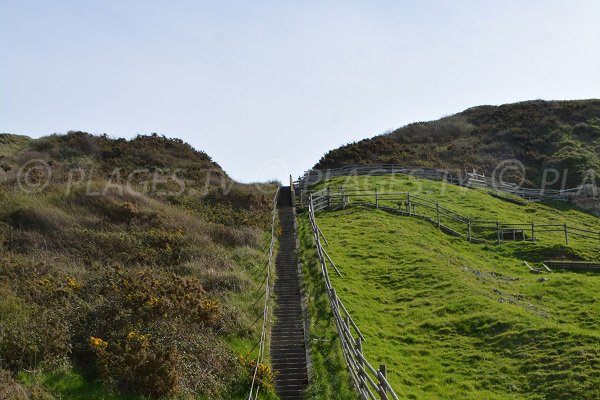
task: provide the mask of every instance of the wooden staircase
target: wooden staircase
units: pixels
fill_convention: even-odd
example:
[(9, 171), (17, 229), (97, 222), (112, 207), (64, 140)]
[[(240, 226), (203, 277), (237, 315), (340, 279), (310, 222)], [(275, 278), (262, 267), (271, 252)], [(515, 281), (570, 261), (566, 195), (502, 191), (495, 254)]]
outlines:
[(275, 390), (282, 400), (289, 400), (304, 399), (307, 382), (307, 363), (304, 336), (304, 324), (301, 305), (301, 299), (296, 250), (296, 243), (294, 223), (294, 214), (291, 202), (291, 192), (289, 186), (281, 189), (278, 201), (278, 211), (279, 221), (282, 233), (279, 239), (279, 247), (276, 262), (277, 279), (274, 288), (277, 304), (275, 311), (276, 321), (271, 334), (271, 358), (273, 369), (275, 373)]

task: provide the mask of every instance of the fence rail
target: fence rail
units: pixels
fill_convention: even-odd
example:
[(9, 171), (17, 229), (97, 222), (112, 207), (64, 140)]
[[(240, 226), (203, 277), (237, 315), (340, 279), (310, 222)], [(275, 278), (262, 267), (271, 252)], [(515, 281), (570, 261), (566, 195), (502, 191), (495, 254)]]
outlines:
[(567, 224), (538, 224), (534, 222), (524, 223), (511, 223), (473, 219), (443, 206), (439, 202), (406, 192), (382, 193), (377, 190), (373, 191), (347, 191), (343, 190), (333, 191), (329, 188), (311, 194), (310, 198), (317, 198), (316, 202), (310, 202), (314, 213), (325, 209), (334, 210), (356, 205), (378, 208), (395, 214), (420, 218), (431, 222), (439, 228), (452, 235), (466, 238), (470, 241), (479, 243), (488, 242), (500, 242), (508, 240), (523, 240), (534, 241), (538, 239), (540, 233), (563, 232), (565, 242), (568, 246), (570, 239), (586, 239), (600, 241), (600, 232), (581, 228)]
[(267, 270), (264, 282), (265, 282), (264, 303), (262, 315), (262, 325), (260, 339), (258, 346), (258, 353), (253, 373), (253, 376), (250, 391), (248, 396), (248, 400), (252, 400), (257, 399), (260, 390), (260, 386), (257, 380), (258, 369), (264, 358), (265, 352), (265, 346), (267, 341), (268, 331), (267, 327), (269, 318), (269, 306), (271, 298), (272, 283), (271, 274), (273, 267), (273, 263), (276, 235), (277, 202), (280, 191), (280, 187), (278, 187), (273, 199), (271, 222), (271, 236), (268, 253)]
[[(363, 344), (366, 340), (355, 322), (339, 297), (329, 278), (327, 260), (337, 270), (331, 259), (321, 244), (321, 238), (326, 240), (316, 222), (315, 215), (316, 208), (313, 203), (312, 195), (309, 200), (309, 207), (308, 212), (322, 274), (327, 292), (338, 335), (341, 342), (343, 355), (355, 387), (361, 399), (390, 399), (399, 400), (397, 395), (387, 380), (387, 367), (383, 364), (376, 369), (366, 358), (363, 352)], [(323, 197), (317, 197), (322, 202)]]
[(333, 177), (344, 176), (380, 176), (398, 174), (403, 174), (425, 179), (442, 181), (461, 186), (487, 188), (503, 193), (508, 193), (532, 201), (552, 200), (569, 201), (574, 194), (582, 193), (584, 186), (567, 189), (524, 188), (519, 185), (498, 181), (493, 178), (473, 173), (467, 173), (461, 176), (446, 170), (440, 169), (416, 167), (409, 167), (393, 164), (381, 164), (377, 165), (358, 165), (322, 170), (313, 169), (308, 171), (294, 183), (300, 207), (303, 208), (310, 193), (310, 186)]

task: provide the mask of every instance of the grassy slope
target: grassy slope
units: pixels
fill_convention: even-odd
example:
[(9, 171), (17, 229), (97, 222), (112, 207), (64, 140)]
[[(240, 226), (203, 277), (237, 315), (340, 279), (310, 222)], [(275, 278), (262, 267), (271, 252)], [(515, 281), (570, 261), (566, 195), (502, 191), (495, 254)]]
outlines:
[[(545, 254), (568, 254), (599, 261), (598, 242), (575, 241), (569, 248), (554, 245), (562, 238), (548, 235), (533, 243), (504, 243), (500, 245), (477, 245), (441, 233), (431, 223), (368, 209), (351, 208), (343, 211), (319, 213), (316, 218), (330, 243), (328, 251), (344, 275), (343, 279), (332, 275), (336, 288), (366, 337), (365, 352), (374, 364), (387, 363), (391, 383), (404, 398), (427, 399), (462, 398), (466, 399), (553, 398), (599, 398), (600, 356), (597, 287), (600, 279), (597, 275), (580, 273), (555, 273), (544, 275), (547, 281), (539, 282), (540, 275), (532, 275), (522, 263), (523, 259), (534, 261), (546, 258)], [(368, 186), (393, 191), (422, 189), (428, 198), (438, 198), (453, 210), (472, 216), (477, 214), (512, 222), (520, 220), (552, 221), (575, 220), (582, 226), (598, 226), (598, 219), (573, 209), (558, 212), (552, 207), (535, 204), (519, 207), (493, 198), (481, 191), (467, 191), (450, 185), (441, 194), (440, 183), (403, 178), (375, 177), (344, 182), (347, 187)]]
[(0, 134), (0, 157), (8, 157), (12, 155), (26, 147), (31, 141), (29, 137), (17, 135), (5, 134)]
[[(8, 166), (0, 190), (0, 321), (21, 321), (12, 328), (19, 336), (30, 330), (34, 358), (12, 368), (20, 380), (33, 389), (64, 399), (95, 398), (120, 400), (134, 398), (104, 386), (95, 372), (87, 338), (101, 333), (93, 326), (87, 327), (83, 321), (102, 307), (118, 307), (110, 313), (119, 314), (120, 304), (110, 305), (110, 296), (93, 297), (103, 273), (115, 267), (132, 274), (145, 271), (157, 279), (157, 286), (142, 295), (166, 296), (170, 274), (201, 283), (207, 299), (219, 300), (220, 308), (219, 326), (207, 328), (182, 320), (173, 325), (172, 335), (197, 335), (195, 339), (169, 339), (170, 317), (157, 315), (144, 322), (136, 321), (134, 315), (119, 315), (129, 327), (143, 333), (153, 330), (153, 339), (177, 344), (179, 352), (202, 366), (205, 376), (198, 376), (203, 385), (195, 389), (189, 386), (196, 367), (180, 362), (177, 373), (186, 374), (184, 392), (194, 393), (193, 398), (237, 398), (247, 397), (247, 376), (235, 359), (253, 347), (258, 337), (260, 324), (252, 326), (263, 305), (254, 302), (264, 274), (265, 254), (263, 247), (269, 239), (271, 202), (274, 185), (253, 186), (234, 183), (208, 156), (180, 142), (155, 136), (138, 138), (129, 142), (77, 133), (34, 140), (5, 135), (0, 136), (1, 161)], [(66, 192), (65, 184), (69, 169), (77, 166), (96, 171), (91, 183), (94, 192), (103, 189), (113, 168), (120, 167), (125, 174), (137, 168), (177, 168), (188, 190), (179, 196), (141, 195), (120, 194), (111, 188), (105, 196), (86, 196), (86, 181)], [(50, 161), (53, 169), (52, 181), (44, 193), (28, 195), (19, 191), (14, 179), (19, 167), (32, 157)], [(45, 326), (37, 327), (34, 316), (38, 312), (48, 313), (59, 330), (57, 339), (68, 347), (41, 355)], [(19, 341), (0, 334), (0, 354), (16, 356), (9, 350)], [(83, 286), (73, 291), (65, 283), (68, 275)], [(214, 181), (207, 186), (206, 172), (210, 170)], [(123, 332), (104, 332), (118, 338)], [(39, 286), (44, 279), (50, 280), (49, 286)], [(176, 305), (185, 299), (170, 298)], [(206, 369), (206, 363), (217, 367)]]
[(307, 398), (316, 400), (349, 399), (356, 397), (352, 391), (349, 382), (350, 377), (346, 370), (339, 340), (336, 335), (336, 329), (330, 309), (328, 298), (322, 282), (322, 278), (314, 245), (310, 225), (305, 218), (299, 216), (299, 226), (300, 254), (303, 271), (304, 288), (308, 301), (309, 329), (310, 333), (312, 358), (311, 379), (307, 394)]

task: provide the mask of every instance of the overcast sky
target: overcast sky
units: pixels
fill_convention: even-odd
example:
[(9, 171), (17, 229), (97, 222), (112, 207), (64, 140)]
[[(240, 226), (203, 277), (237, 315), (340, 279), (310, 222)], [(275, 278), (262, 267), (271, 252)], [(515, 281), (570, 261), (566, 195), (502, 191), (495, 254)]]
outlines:
[(37, 137), (73, 129), (124, 138), (154, 132), (183, 139), (212, 156), (230, 175), (239, 180), (250, 181), (297, 176), (316, 163), (325, 152), (346, 143), (379, 134), (411, 122), (435, 119), (476, 105), (506, 103), (532, 99), (576, 99), (600, 97), (600, 1), (286, 1), (128, 1), (0, 0), (0, 131)]

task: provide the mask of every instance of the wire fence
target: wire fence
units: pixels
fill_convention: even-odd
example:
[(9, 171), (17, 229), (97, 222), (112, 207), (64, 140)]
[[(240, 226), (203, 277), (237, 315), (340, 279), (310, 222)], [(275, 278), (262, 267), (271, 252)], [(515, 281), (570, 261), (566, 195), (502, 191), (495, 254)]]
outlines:
[(274, 196), (273, 201), (271, 231), (271, 237), (268, 252), (268, 258), (265, 278), (263, 280), (261, 284), (265, 286), (265, 290), (261, 295), (264, 299), (264, 303), (262, 315), (262, 325), (260, 339), (259, 341), (250, 352), (252, 352), (258, 345), (258, 353), (254, 368), (252, 381), (248, 397), (248, 400), (257, 399), (260, 389), (260, 384), (257, 379), (258, 369), (264, 359), (265, 353), (265, 347), (268, 335), (269, 307), (271, 298), (272, 282), (272, 278), (271, 273), (273, 269), (273, 262), (275, 246), (276, 236), (277, 206), (278, 197), (280, 192), (281, 187), (278, 187)]
[(314, 212), (326, 209), (333, 210), (356, 205), (378, 208), (399, 215), (416, 217), (429, 221), (447, 233), (459, 237), (463, 237), (470, 241), (475, 243), (512, 241), (517, 240), (535, 241), (542, 235), (548, 233), (561, 233), (567, 246), (572, 239), (586, 239), (600, 242), (600, 231), (573, 226), (567, 223), (557, 224), (538, 224), (534, 222), (522, 223), (524, 222), (512, 223), (474, 219), (442, 206), (440, 202), (435, 201), (406, 192), (382, 193), (376, 191), (346, 190), (342, 189), (338, 191), (325, 190), (314, 192), (310, 195), (311, 203)]
[(382, 363), (376, 370), (363, 354), (363, 344), (366, 340), (362, 333), (337, 294), (330, 280), (326, 259), (339, 275), (341, 274), (324, 248), (321, 243), (321, 238), (326, 239), (316, 222), (312, 196), (309, 200), (309, 207), (308, 212), (322, 274), (327, 292), (338, 335), (341, 341), (343, 354), (355, 388), (359, 394), (361, 399), (391, 399), (398, 400), (397, 396), (387, 379), (387, 367)]

